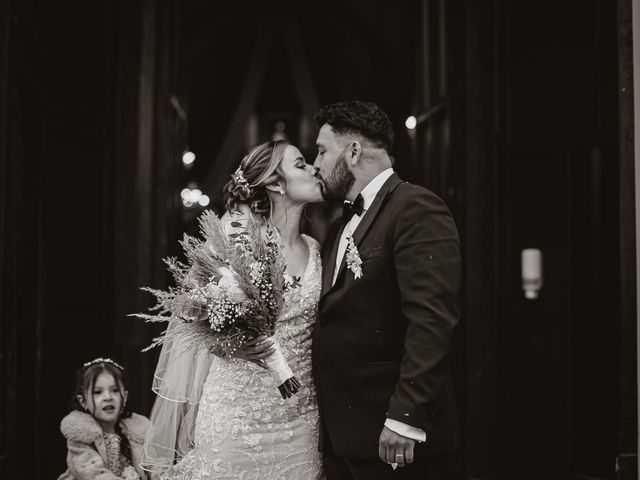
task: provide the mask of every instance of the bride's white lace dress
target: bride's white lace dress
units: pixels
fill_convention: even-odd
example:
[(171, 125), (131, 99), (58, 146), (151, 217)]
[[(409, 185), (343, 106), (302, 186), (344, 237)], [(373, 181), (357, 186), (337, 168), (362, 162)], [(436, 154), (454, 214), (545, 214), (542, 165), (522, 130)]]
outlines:
[(303, 388), (289, 399), (282, 398), (269, 373), (253, 363), (239, 359), (214, 358), (202, 393), (195, 430), (195, 447), (182, 458), (180, 462), (161, 477), (165, 479), (185, 479), (300, 480), (323, 478), (318, 442), (319, 421), (311, 370), (311, 346), (313, 325), (315, 321), (321, 286), (321, 265), (318, 242), (310, 236), (302, 235), (309, 247), (309, 260), (299, 286), (286, 292), (283, 310), (276, 326), (275, 336), (293, 372), (303, 384)]

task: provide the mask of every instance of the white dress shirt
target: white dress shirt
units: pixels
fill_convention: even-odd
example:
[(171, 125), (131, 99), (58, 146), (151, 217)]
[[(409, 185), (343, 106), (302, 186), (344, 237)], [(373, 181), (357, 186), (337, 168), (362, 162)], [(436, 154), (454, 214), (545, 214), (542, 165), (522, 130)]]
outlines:
[(332, 285), (335, 284), (338, 272), (346, 250), (348, 237), (353, 234), (362, 219), (373, 202), (377, 194), (386, 181), (394, 172), (392, 168), (388, 168), (379, 174), (372, 180), (367, 185), (360, 193), (363, 198), (363, 208), (362, 215), (354, 214), (350, 220), (345, 226), (340, 237), (335, 265)]
[[(376, 196), (384, 184), (394, 172), (392, 168), (388, 168), (376, 176), (360, 193), (363, 198), (363, 210), (362, 215), (355, 214), (345, 226), (340, 237), (334, 269), (333, 280), (332, 285), (336, 281), (338, 272), (344, 256), (348, 242), (348, 237), (351, 236), (372, 204)], [(387, 418), (384, 425), (396, 433), (423, 443), (426, 439), (426, 432), (418, 428), (406, 424), (393, 419)]]

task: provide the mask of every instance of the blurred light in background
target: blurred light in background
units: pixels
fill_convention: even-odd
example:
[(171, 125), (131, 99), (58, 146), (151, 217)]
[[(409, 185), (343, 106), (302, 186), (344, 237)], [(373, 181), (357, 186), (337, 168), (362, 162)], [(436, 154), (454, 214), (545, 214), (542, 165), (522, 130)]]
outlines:
[(202, 191), (198, 189), (193, 189), (192, 191), (191, 189), (189, 196), (189, 200), (193, 203), (198, 203), (202, 195)]
[(210, 199), (207, 195), (203, 194), (201, 190), (197, 188), (184, 188), (181, 192), (181, 198), (184, 206), (188, 208), (198, 205), (205, 207), (209, 205)]
[(195, 162), (196, 156), (193, 152), (192, 152), (188, 150), (183, 153), (182, 159), (185, 166), (189, 166), (193, 164)]
[(417, 120), (415, 116), (410, 116), (406, 119), (405, 123), (406, 127), (411, 130), (415, 129), (417, 125)]

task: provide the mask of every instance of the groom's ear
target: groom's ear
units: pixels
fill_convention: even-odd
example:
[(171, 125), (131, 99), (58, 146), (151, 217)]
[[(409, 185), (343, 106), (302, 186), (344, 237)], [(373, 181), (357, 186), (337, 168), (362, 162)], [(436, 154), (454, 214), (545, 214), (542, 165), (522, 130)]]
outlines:
[(360, 142), (356, 140), (352, 140), (347, 147), (347, 157), (351, 166), (354, 167), (359, 160), (362, 153), (362, 146)]

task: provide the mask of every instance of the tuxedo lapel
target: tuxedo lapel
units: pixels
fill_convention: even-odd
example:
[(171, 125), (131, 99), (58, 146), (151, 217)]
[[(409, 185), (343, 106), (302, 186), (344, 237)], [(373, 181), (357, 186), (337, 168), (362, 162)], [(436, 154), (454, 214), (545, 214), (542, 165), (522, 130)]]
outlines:
[(368, 231), (372, 225), (382, 206), (387, 195), (394, 190), (396, 186), (403, 182), (394, 172), (383, 185), (369, 208), (353, 233), (354, 245), (359, 246)]
[[(359, 247), (366, 234), (372, 225), (381, 208), (384, 203), (386, 196), (394, 190), (400, 184), (404, 182), (394, 173), (383, 185), (376, 196), (370, 207), (368, 208), (353, 234), (353, 239), (356, 247)], [(331, 285), (333, 278), (334, 268), (325, 269), (324, 274), (327, 270), (331, 270), (327, 279), (323, 274), (323, 285), (322, 296), (327, 294), (338, 284), (338, 280), (343, 273), (346, 267), (346, 252), (345, 250), (336, 278), (336, 282), (333, 286)], [(338, 228), (334, 240), (329, 258), (330, 265), (335, 265), (338, 247), (342, 229)]]
[(330, 230), (328, 236), (329, 241), (331, 241), (327, 256), (323, 260), (322, 291), (321, 296), (323, 296), (327, 291), (331, 289), (333, 276), (338, 248), (340, 235), (342, 231), (342, 222), (336, 222), (336, 227)]

